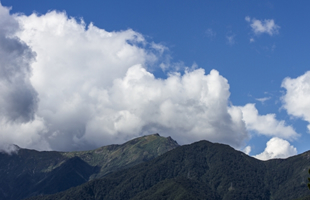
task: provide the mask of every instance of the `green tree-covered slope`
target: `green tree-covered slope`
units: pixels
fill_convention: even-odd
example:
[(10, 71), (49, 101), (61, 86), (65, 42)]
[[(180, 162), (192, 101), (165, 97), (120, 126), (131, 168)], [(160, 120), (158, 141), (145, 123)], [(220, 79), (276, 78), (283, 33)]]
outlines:
[(190, 145), (181, 146), (154, 159), (124, 170), (118, 171), (108, 175), (103, 178), (94, 180), (79, 186), (57, 194), (32, 198), (31, 200), (80, 199), (103, 199), (108, 200), (141, 199), (145, 200), (158, 199), (189, 199), (250, 200), (254, 199), (267, 200), (275, 200), (296, 199), (301, 198), (310, 194), (307, 185), (310, 151), (306, 153), (286, 159), (278, 159), (266, 161), (261, 161), (251, 157), (226, 145), (212, 143), (205, 141), (201, 141)]
[(103, 177), (107, 174), (120, 169), (124, 169), (154, 158), (178, 146), (176, 142), (170, 138), (161, 137), (157, 134), (137, 138), (121, 145), (110, 145), (89, 151), (71, 152), (41, 152), (33, 150), (23, 149), (19, 149), (17, 153), (9, 155), (5, 153), (0, 153), (0, 200), (14, 200), (21, 199), (35, 195), (56, 193), (81, 184), (93, 179)]

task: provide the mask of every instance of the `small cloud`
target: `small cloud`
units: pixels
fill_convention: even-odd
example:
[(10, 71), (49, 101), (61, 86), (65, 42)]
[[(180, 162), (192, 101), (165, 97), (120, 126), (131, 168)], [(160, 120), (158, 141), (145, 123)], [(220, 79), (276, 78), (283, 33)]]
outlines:
[(264, 102), (272, 98), (270, 97), (266, 97), (262, 98), (256, 98), (256, 100), (262, 102), (260, 103), (264, 104)]
[(266, 147), (264, 151), (262, 153), (255, 156), (254, 157), (261, 160), (267, 160), (275, 158), (287, 158), (291, 156), (293, 156), (297, 154), (297, 149), (287, 141), (277, 137), (273, 137), (266, 143)]
[(258, 20), (254, 18), (252, 20), (249, 16), (245, 17), (245, 20), (250, 23), (251, 28), (255, 35), (258, 35), (264, 33), (268, 34), (271, 36), (279, 33), (280, 26), (277, 25), (273, 19)]
[(227, 41), (229, 45), (234, 45), (235, 43), (235, 35), (229, 35), (231, 36), (226, 36)]
[(212, 39), (216, 37), (216, 32), (214, 31), (210, 28), (208, 29), (207, 29), (205, 33), (206, 33), (206, 36), (212, 40)]
[(242, 150), (245, 154), (249, 155), (251, 151), (251, 146), (247, 146)]
[(251, 43), (255, 42), (254, 38), (250, 38), (250, 43)]

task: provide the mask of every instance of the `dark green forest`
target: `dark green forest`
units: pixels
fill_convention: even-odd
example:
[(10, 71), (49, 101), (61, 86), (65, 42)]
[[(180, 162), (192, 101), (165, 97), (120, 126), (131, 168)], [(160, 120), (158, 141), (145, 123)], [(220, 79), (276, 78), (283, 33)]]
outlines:
[(286, 159), (275, 159), (267, 161), (261, 161), (251, 157), (226, 145), (213, 143), (206, 141), (202, 141), (191, 144), (178, 147), (150, 161), (142, 163), (133, 167), (112, 173), (100, 179), (93, 180), (86, 183), (63, 192), (47, 196), (41, 196), (30, 198), (29, 200), (79, 199), (112, 199), (116, 200), (127, 199), (216, 199), (227, 200), (234, 199), (238, 200), (249, 199), (298, 199), (302, 198), (306, 199), (310, 192), (307, 188), (310, 151), (306, 153)]

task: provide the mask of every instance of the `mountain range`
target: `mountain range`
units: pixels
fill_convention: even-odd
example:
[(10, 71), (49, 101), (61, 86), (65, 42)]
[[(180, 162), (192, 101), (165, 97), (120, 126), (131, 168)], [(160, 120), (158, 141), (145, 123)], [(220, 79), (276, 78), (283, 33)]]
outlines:
[(121, 145), (111, 145), (102, 147), (94, 150), (74, 152), (38, 151), (19, 148), (17, 152), (12, 154), (0, 153), (0, 200), (12, 200), (23, 199), (27, 197), (45, 194), (51, 194), (62, 191), (94, 179), (103, 177), (112, 172), (130, 167), (155, 158), (164, 153), (179, 146), (176, 142), (169, 137), (168, 138), (162, 137), (157, 134), (154, 134), (134, 139)]
[[(227, 145), (202, 141), (187, 145), (179, 146), (171, 137), (165, 138), (156, 134), (132, 140), (122, 145), (111, 145), (90, 151), (80, 152), (39, 152), (31, 150), (20, 149), (16, 155), (1, 154), (1, 177), (6, 177), (0, 181), (2, 199), (20, 199), (29, 197), (28, 200), (85, 199), (93, 200), (102, 199), (120, 200), (127, 199), (135, 200), (166, 199), (203, 199), (226, 200), (234, 199), (243, 200), (261, 199), (262, 200), (309, 199), (310, 191), (307, 186), (309, 176), (308, 171), (310, 167), (310, 151), (285, 159), (274, 159), (266, 161), (261, 161), (240, 152)], [(10, 183), (5, 186), (5, 182)]]

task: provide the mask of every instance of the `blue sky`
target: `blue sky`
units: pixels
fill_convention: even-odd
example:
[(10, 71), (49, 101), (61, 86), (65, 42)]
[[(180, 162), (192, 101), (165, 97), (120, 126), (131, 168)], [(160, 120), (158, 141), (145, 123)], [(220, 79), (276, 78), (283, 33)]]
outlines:
[[(192, 139), (184, 140), (185, 136), (172, 133), (173, 128), (159, 122), (143, 122), (142, 128), (137, 130), (138, 134), (124, 133), (120, 130), (112, 137), (102, 137), (106, 142), (100, 143), (88, 141), (86, 136), (77, 136), (86, 139), (67, 149), (62, 146), (55, 145), (56, 140), (61, 140), (57, 134), (69, 134), (76, 129), (65, 128), (57, 130), (46, 125), (50, 117), (39, 111), (34, 114), (44, 120), (45, 133), (39, 134), (41, 139), (35, 142), (24, 143), (9, 139), (5, 142), (15, 142), (22, 146), (40, 149), (45, 147), (34, 145), (43, 139), (49, 149), (64, 150), (79, 150), (123, 141), (144, 133), (149, 133), (153, 131), (167, 131), (159, 133), (167, 137), (171, 131), (171, 136), (180, 143), (186, 143), (201, 139), (205, 139), (229, 144), (242, 151), (248, 146), (251, 150), (250, 155), (254, 156), (263, 152), (268, 141), (275, 141), (272, 146), (271, 142), (269, 154), (277, 154), (279, 158), (281, 153), (274, 153), (278, 147), (287, 145), (282, 157), (289, 156), (309, 150), (309, 134), (307, 113), (309, 97), (309, 79), (305, 78), (303, 82), (296, 78), (302, 76), (308, 71), (310, 46), (308, 19), (309, 19), (308, 2), (298, 3), (290, 1), (179, 1), (95, 1), (89, 2), (78, 0), (73, 1), (69, 0), (40, 1), (36, 0), (19, 1), (15, 0), (1, 0), (2, 6), (11, 7), (10, 14), (13, 18), (26, 18), (34, 13), (41, 17), (52, 11), (65, 12), (69, 19), (74, 17), (79, 23), (82, 18), (87, 27), (92, 22), (94, 26), (109, 32), (118, 33), (122, 31), (131, 30), (143, 37), (144, 42), (131, 44), (156, 57), (156, 62), (144, 62), (146, 70), (154, 75), (156, 80), (167, 80), (169, 74), (177, 72), (184, 76), (186, 67), (190, 68), (194, 65), (196, 69), (204, 69), (207, 76), (213, 68), (219, 72), (220, 76), (227, 80), (230, 95), (226, 103), (231, 108), (243, 107), (248, 104), (254, 104), (260, 116), (264, 117), (262, 125), (268, 114), (274, 114), (275, 123), (287, 128), (290, 127), (296, 132), (284, 137), (279, 131), (274, 131), (276, 125), (260, 133), (260, 128), (255, 128), (257, 121), (251, 122), (243, 119), (246, 123), (246, 136), (240, 136), (237, 132), (236, 140), (243, 140), (240, 144), (236, 142), (231, 142), (231, 136), (224, 135), (220, 137), (211, 135), (203, 136), (202, 132), (206, 131), (211, 127), (200, 129), (201, 133)], [(17, 35), (36, 53), (39, 60), (41, 55), (29, 38), (22, 34)], [(296, 83), (296, 87), (291, 88), (292, 93), (289, 94), (287, 88), (281, 86), (286, 77), (290, 77)], [(39, 89), (30, 77), (31, 83), (38, 95), (39, 102), (37, 106), (39, 110), (43, 107), (44, 101)], [(89, 120), (79, 130), (86, 135)], [(25, 20), (21, 23), (32, 24), (31, 20)], [(189, 113), (180, 111), (181, 114), (191, 117)], [(166, 67), (164, 71), (160, 66), (163, 62)], [(57, 136), (54, 142), (52, 138), (53, 134)], [(158, 48), (154, 48), (153, 44), (159, 44)], [(123, 78), (124, 74), (120, 74), (118, 78)], [(292, 100), (294, 96), (298, 96), (297, 100)], [(35, 67), (32, 62), (30, 69)], [(265, 159), (272, 158), (265, 155)], [(65, 141), (75, 140), (71, 138)], [(220, 117), (215, 119), (221, 121)]]

